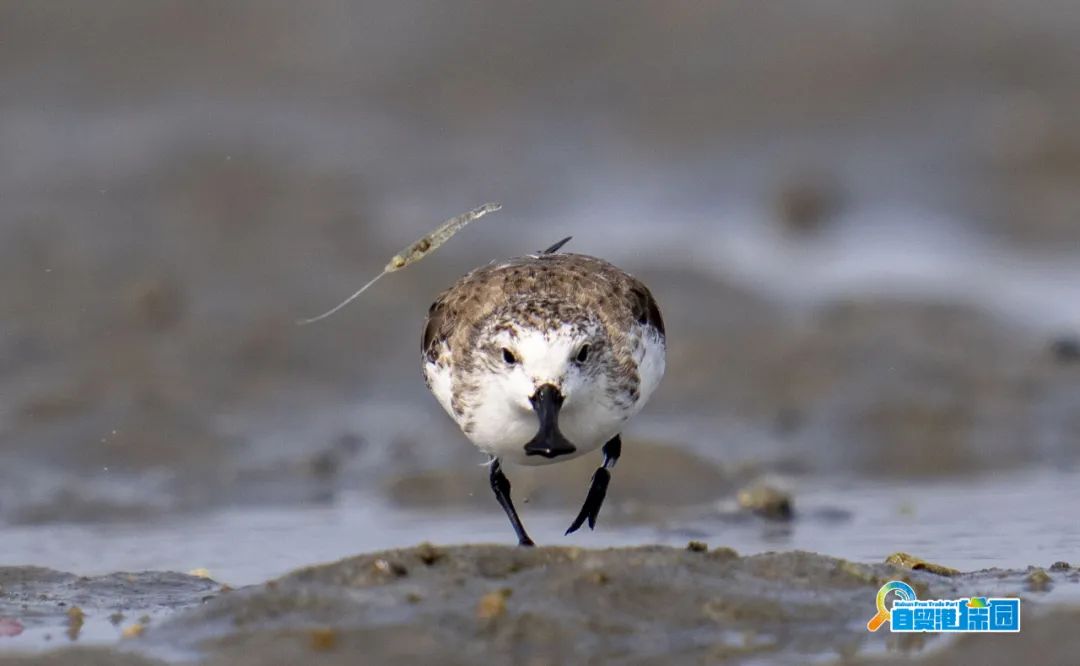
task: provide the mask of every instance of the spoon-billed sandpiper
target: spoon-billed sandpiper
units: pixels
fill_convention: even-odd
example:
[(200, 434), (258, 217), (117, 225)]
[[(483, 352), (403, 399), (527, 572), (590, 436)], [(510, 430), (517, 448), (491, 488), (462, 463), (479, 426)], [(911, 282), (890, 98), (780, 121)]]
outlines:
[(510, 484), (502, 469), (503, 462), (527, 465), (551, 464), (578, 457), (602, 446), (603, 462), (594, 474), (583, 507), (567, 531), (568, 535), (587, 522), (593, 529), (621, 448), (620, 432), (627, 420), (639, 411), (659, 384), (665, 368), (666, 334), (661, 314), (650, 292), (640, 281), (605, 261), (590, 256), (558, 253), (567, 238), (542, 252), (476, 268), (438, 296), (429, 311), (422, 340), (423, 370), (428, 387), (470, 440), (489, 457), (490, 482), (497, 499), (510, 520), (521, 545), (533, 545), (511, 501)]

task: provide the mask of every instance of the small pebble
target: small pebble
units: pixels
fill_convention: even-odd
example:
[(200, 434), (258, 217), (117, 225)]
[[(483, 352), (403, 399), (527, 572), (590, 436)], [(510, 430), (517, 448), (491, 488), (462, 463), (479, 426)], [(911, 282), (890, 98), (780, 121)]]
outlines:
[(765, 483), (757, 483), (740, 490), (737, 494), (737, 499), (739, 506), (771, 520), (790, 520), (793, 515), (793, 501), (789, 494)]
[(69, 639), (73, 641), (78, 639), (82, 627), (85, 619), (85, 614), (79, 606), (73, 606), (67, 610), (68, 624), (67, 635)]
[(886, 558), (885, 563), (908, 569), (917, 570), (924, 570), (937, 575), (946, 576), (953, 576), (959, 574), (959, 570), (937, 564), (931, 563), (907, 553), (901, 552), (897, 552)]
[(709, 549), (706, 543), (700, 541), (692, 540), (687, 544), (687, 550), (694, 552), (705, 552)]
[(432, 566), (445, 557), (444, 553), (428, 542), (423, 542), (417, 548), (417, 554), (422, 563), (428, 566)]
[(125, 639), (130, 639), (140, 637), (145, 631), (145, 625), (141, 623), (135, 623), (124, 628), (121, 635)]
[(1053, 583), (1052, 579), (1045, 570), (1038, 568), (1029, 573), (1025, 578), (1027, 587), (1030, 591), (1041, 592), (1047, 591), (1051, 588)]
[(375, 560), (372, 566), (379, 573), (395, 577), (405, 577), (408, 573), (407, 568), (398, 562), (394, 562), (381, 558)]
[(479, 600), (476, 613), (478, 619), (483, 620), (490, 620), (502, 616), (506, 611), (506, 600), (513, 592), (508, 588), (502, 588), (486, 594)]

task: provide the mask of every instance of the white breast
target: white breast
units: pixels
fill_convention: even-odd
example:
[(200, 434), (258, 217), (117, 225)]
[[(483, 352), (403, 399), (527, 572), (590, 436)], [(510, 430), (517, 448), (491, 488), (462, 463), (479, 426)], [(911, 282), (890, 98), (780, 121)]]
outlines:
[(658, 386), (664, 374), (666, 366), (666, 340), (650, 327), (642, 326), (641, 344), (636, 359), (640, 383), (639, 389), (640, 393), (635, 412), (642, 408)]
[(452, 370), (449, 364), (424, 363), (424, 372), (431, 390), (444, 409), (464, 430), (467, 424), (472, 425), (464, 434), (482, 451), (509, 463), (528, 465), (544, 465), (568, 460), (588, 453), (598, 448), (621, 431), (626, 421), (639, 412), (660, 383), (665, 369), (666, 350), (664, 340), (651, 328), (641, 327), (634, 357), (639, 377), (639, 398), (630, 408), (613, 403), (602, 388), (591, 394), (589, 399), (582, 397), (568, 401), (560, 415), (560, 426), (564, 434), (578, 449), (575, 454), (554, 459), (524, 455), (524, 445), (536, 434), (537, 420), (526, 399), (527, 391), (508, 387), (499, 375), (480, 383), (465, 407), (466, 413), (460, 416), (454, 414)]

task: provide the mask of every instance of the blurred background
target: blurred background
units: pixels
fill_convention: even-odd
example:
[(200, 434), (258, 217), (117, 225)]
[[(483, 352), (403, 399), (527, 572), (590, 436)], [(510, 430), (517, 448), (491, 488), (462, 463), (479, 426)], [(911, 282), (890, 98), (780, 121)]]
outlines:
[[(1011, 502), (1023, 535), (997, 513), (979, 523), (1051, 553), (1080, 546), (1076, 529), (1047, 522), (1076, 486), (1080, 439), (1080, 10), (1071, 2), (544, 2), (101, 2), (0, 2), (0, 511), (10, 562), (88, 568), (211, 566), (244, 580), (243, 548), (280, 557), (266, 571), (381, 546), (422, 541), (513, 540), (472, 448), (423, 387), (418, 343), (427, 306), (454, 278), (482, 262), (533, 251), (571, 234), (570, 250), (605, 257), (641, 277), (656, 294), (669, 326), (669, 374), (653, 401), (623, 435), (627, 444), (598, 532), (562, 539), (598, 460), (511, 476), (537, 541), (591, 545), (705, 536), (743, 549), (811, 547), (874, 561), (895, 524), (925, 530), (924, 549), (955, 529), (943, 516), (970, 492)], [(387, 278), (337, 316), (306, 328), (293, 321), (324, 311), (377, 273), (392, 254), (449, 217), (493, 199), (505, 208), (470, 227), (423, 263)], [(793, 499), (791, 512), (745, 514), (759, 490)], [(279, 536), (303, 547), (288, 556)]]

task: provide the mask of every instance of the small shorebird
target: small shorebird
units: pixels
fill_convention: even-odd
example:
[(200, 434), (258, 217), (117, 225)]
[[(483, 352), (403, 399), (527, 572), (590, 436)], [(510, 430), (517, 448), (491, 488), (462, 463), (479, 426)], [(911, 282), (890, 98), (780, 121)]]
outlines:
[(638, 280), (609, 263), (590, 256), (558, 253), (568, 238), (539, 253), (476, 268), (438, 296), (429, 311), (422, 340), (423, 370), (428, 387), (469, 439), (489, 457), (490, 485), (512, 524), (521, 545), (533, 545), (518, 516), (510, 497), (510, 484), (502, 469), (502, 462), (530, 465), (550, 464), (578, 457), (602, 446), (603, 464), (594, 474), (583, 507), (566, 533), (574, 532), (586, 522), (593, 529), (621, 448), (620, 432), (625, 422), (639, 411), (656, 388), (664, 372), (666, 341), (662, 316), (649, 290)]

